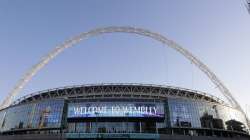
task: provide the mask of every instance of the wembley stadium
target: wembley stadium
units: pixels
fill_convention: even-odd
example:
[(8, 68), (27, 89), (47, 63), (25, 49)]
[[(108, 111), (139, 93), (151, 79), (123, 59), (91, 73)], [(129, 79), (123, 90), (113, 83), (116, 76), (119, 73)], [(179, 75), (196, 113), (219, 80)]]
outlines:
[(0, 123), (1, 139), (51, 139), (55, 140), (74, 139), (165, 139), (212, 139), (228, 138), (231, 139), (250, 139), (247, 130), (247, 123), (243, 114), (237, 110), (230, 107), (221, 100), (208, 94), (202, 92), (173, 87), (155, 85), (125, 84), (100, 84), (98, 85), (86, 85), (60, 88), (43, 91), (26, 96), (16, 101), (10, 106), (0, 111)]
[[(0, 140), (73, 140), (96, 139), (117, 139), (158, 140), (250, 140), (249, 130), (250, 122), (248, 118), (238, 102), (233, 95), (220, 79), (202, 62), (191, 53), (178, 44), (162, 35), (145, 29), (132, 27), (112, 26), (111, 27), (99, 28), (84, 32), (64, 42), (46, 55), (21, 78), (0, 105)], [(72, 47), (82, 41), (91, 37), (109, 33), (126, 33), (140, 35), (160, 42), (166, 47), (170, 47), (187, 59), (204, 73), (222, 94), (226, 100), (222, 100), (207, 93), (194, 90), (164, 85), (130, 84), (100, 84), (73, 86), (46, 90), (24, 96), (23, 98), (15, 99), (19, 93), (36, 74), (52, 60), (66, 49)]]

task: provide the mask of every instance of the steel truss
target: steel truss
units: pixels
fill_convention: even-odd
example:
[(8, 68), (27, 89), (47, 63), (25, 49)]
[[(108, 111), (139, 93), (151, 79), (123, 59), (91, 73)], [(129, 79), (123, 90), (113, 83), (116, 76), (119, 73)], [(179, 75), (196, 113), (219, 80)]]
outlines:
[(16, 105), (19, 104), (33, 102), (48, 99), (60, 98), (69, 99), (73, 98), (84, 99), (94, 99), (101, 98), (99, 99), (112, 98), (137, 98), (135, 97), (146, 99), (165, 99), (170, 97), (173, 98), (183, 98), (187, 99), (203, 101), (226, 105), (222, 100), (214, 96), (198, 91), (175, 87), (169, 86), (150, 85), (140, 84), (100, 84), (96, 85), (83, 85), (79, 86), (65, 87), (53, 89), (42, 91), (25, 96), (15, 101), (12, 105)]

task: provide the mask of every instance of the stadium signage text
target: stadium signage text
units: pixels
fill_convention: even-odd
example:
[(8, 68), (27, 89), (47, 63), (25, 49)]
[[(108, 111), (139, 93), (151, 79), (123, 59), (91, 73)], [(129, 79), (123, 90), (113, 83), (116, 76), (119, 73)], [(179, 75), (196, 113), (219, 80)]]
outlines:
[(70, 103), (68, 107), (68, 118), (76, 118), (101, 117), (164, 117), (164, 107), (163, 103), (157, 103), (151, 102), (147, 103), (143, 102), (113, 102), (85, 102), (81, 103)]
[[(138, 113), (141, 114), (141, 113), (154, 115), (157, 114), (157, 109), (156, 107), (140, 106), (134, 107), (136, 106), (111, 106), (111, 113), (114, 114), (122, 113), (123, 114), (134, 114)], [(107, 106), (105, 106), (99, 107), (96, 106), (92, 107), (74, 107), (74, 114), (76, 115), (93, 114), (93, 113), (98, 115), (99, 114), (104, 113), (104, 114), (108, 112)]]

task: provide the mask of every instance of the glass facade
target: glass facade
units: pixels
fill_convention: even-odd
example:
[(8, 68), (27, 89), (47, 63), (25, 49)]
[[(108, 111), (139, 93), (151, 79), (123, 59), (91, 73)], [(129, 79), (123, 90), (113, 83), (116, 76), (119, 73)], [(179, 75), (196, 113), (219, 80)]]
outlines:
[(6, 111), (6, 115), (3, 121), (4, 121), (4, 124), (2, 126), (2, 130), (5, 131), (11, 130), (18, 129), (28, 128), (31, 121), (31, 115), (30, 115), (32, 111), (33, 105), (34, 104), (25, 104), (27, 105), (23, 105), (10, 108)]
[(190, 102), (189, 100), (177, 99), (169, 99), (168, 101), (170, 121), (172, 127), (186, 126), (187, 127), (199, 127), (201, 126), (200, 122), (199, 113), (199, 108), (195, 102)]
[[(159, 112), (164, 112), (165, 118), (158, 120), (146, 115), (144, 120), (140, 117), (132, 117), (132, 121), (130, 117), (121, 117), (122, 113), (118, 119), (113, 119), (117, 117), (111, 117), (107, 116), (103, 117), (92, 117), (86, 120), (84, 116), (67, 118), (69, 114), (68, 114), (67, 110), (75, 104), (69, 103), (65, 103), (64, 99), (45, 100), (33, 103), (19, 105), (8, 108), (4, 110), (0, 111), (0, 131), (4, 132), (12, 130), (33, 129), (54, 128), (60, 129), (62, 125), (61, 124), (65, 121), (67, 128), (67, 132), (86, 133), (157, 133), (158, 129), (171, 127), (174, 128), (178, 127), (189, 128), (189, 127), (196, 128), (211, 128), (220, 129), (237, 130), (241, 129), (241, 122), (243, 125), (244, 132), (247, 128), (246, 121), (242, 113), (232, 108), (218, 104), (181, 98), (169, 98), (164, 101), (162, 99), (160, 106), (165, 108)], [(131, 104), (133, 105), (137, 103), (131, 100), (131, 102), (128, 101), (119, 103), (124, 105)], [(89, 102), (80, 101), (76, 105), (87, 105)], [(92, 106), (96, 102), (91, 101)], [(139, 101), (140, 105), (145, 105), (140, 101)], [(104, 101), (105, 104), (108, 104), (108, 101)], [(150, 105), (154, 102), (149, 101)], [(64, 105), (68, 106), (65, 109)], [(115, 103), (111, 101), (112, 105)], [(147, 110), (143, 108), (145, 112)]]
[(244, 129), (250, 129), (247, 126), (247, 122), (244, 115), (239, 111), (235, 109), (232, 108), (219, 105), (217, 106), (216, 107), (216, 111), (218, 115), (218, 118), (222, 118), (226, 129), (227, 126), (226, 123), (227, 122), (231, 120), (235, 120), (239, 122), (243, 123), (246, 128)]
[[(238, 121), (239, 122), (243, 123), (245, 132), (247, 128), (246, 121), (242, 113), (232, 108), (222, 105), (212, 103), (181, 98), (169, 98), (163, 102), (166, 104), (161, 106), (165, 106), (165, 117), (164, 121), (159, 121), (155, 120), (150, 122), (150, 119), (146, 120), (139, 120), (139, 117), (137, 122), (131, 122), (130, 120), (122, 119), (118, 120), (118, 122), (112, 122), (109, 120), (105, 122), (99, 121), (95, 119), (89, 122), (85, 122), (85, 120), (81, 120), (76, 122), (69, 123), (68, 131), (72, 132), (93, 133), (104, 132), (135, 132), (133, 133), (140, 132), (140, 133), (147, 132), (153, 132), (153, 133), (157, 132), (157, 129), (164, 128), (172, 127), (174, 128), (178, 127), (187, 128), (205, 128), (224, 129), (228, 129), (228, 125), (227, 122), (234, 121), (234, 123)], [(83, 103), (88, 105), (88, 102)], [(132, 100), (131, 103), (135, 103)], [(81, 118), (86, 118), (85, 116)]]
[(171, 126), (174, 127), (184, 127), (205, 128), (211, 128), (224, 129), (228, 128), (226, 122), (231, 121), (237, 121), (243, 123), (243, 124), (245, 128), (244, 130), (248, 129), (246, 123), (247, 125), (246, 120), (243, 114), (237, 110), (223, 105), (221, 105), (205, 102), (192, 100), (188, 99), (174, 98), (169, 98), (168, 101), (170, 120)]
[(31, 103), (22, 105), (18, 105), (13, 107), (11, 107), (5, 110), (6, 111), (6, 115), (3, 113), (0, 114), (0, 118), (2, 116), (2, 121), (1, 130), (4, 131), (16, 130), (25, 129), (31, 129), (52, 128), (59, 128), (61, 125), (62, 116), (63, 114), (64, 100), (45, 100), (47, 101), (42, 101), (35, 103)]

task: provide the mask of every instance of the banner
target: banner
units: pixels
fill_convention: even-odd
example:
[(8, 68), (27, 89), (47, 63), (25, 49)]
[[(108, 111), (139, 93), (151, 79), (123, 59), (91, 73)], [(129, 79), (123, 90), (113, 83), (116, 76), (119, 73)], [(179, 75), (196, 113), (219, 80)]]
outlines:
[(84, 118), (93, 117), (164, 117), (164, 103), (144, 102), (84, 102), (82, 103), (69, 103), (68, 108), (68, 118), (81, 118), (86, 117)]

